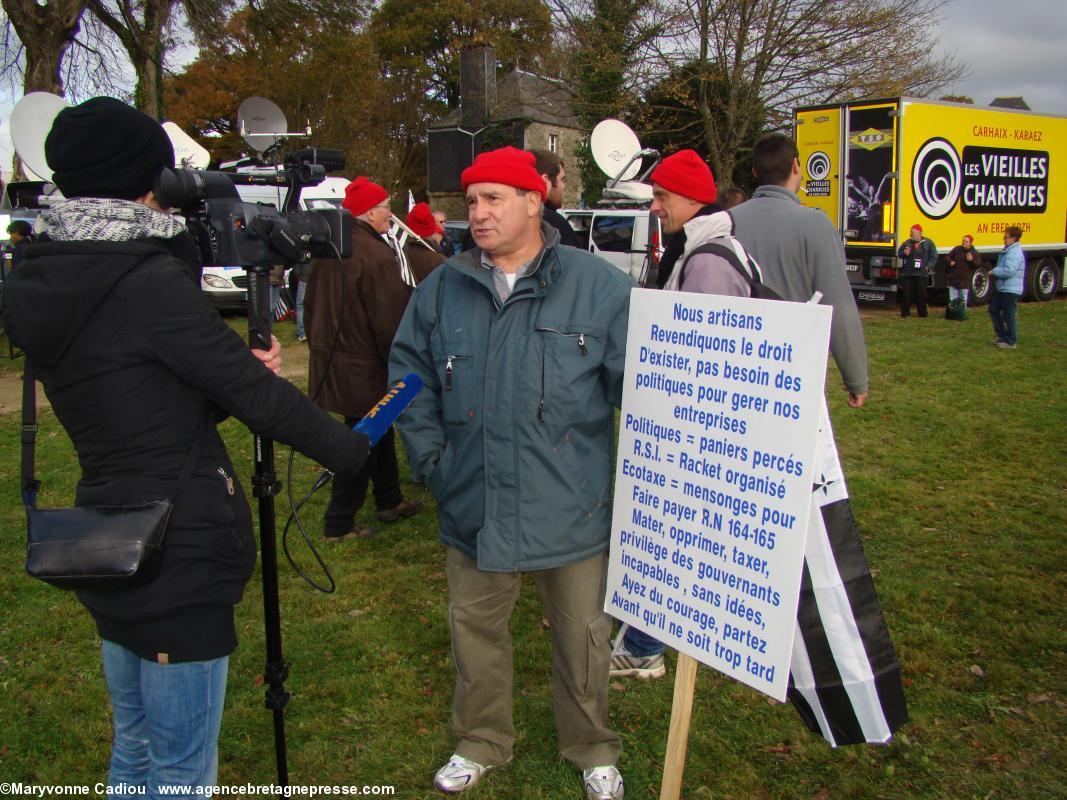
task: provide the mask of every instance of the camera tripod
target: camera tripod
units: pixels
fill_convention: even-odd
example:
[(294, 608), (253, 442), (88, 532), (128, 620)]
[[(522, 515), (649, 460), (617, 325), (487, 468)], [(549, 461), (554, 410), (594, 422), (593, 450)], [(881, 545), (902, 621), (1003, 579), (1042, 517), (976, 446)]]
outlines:
[[(264, 671), (265, 705), (273, 714), (275, 752), (279, 785), (288, 786), (284, 709), (290, 698), (284, 684), (290, 670), (282, 655), (276, 531), (275, 497), (282, 487), (275, 474), (273, 441), (254, 433), (253, 439), (254, 457), (253, 494), (258, 500), (266, 647), (266, 659)], [(273, 316), (270, 299), (270, 265), (246, 267), (248, 278), (248, 334), (250, 348), (268, 351), (271, 347), (271, 327)]]

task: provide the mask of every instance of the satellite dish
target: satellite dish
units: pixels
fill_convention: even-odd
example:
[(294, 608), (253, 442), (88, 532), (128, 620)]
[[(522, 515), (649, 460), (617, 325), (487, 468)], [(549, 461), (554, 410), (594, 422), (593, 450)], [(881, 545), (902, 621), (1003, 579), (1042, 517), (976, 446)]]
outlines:
[(261, 153), (273, 146), (283, 137), (291, 134), (287, 134), (287, 121), (285, 115), (275, 103), (263, 97), (253, 96), (243, 101), (238, 110), (238, 123), (241, 136), (252, 148)]
[(642, 162), (637, 156), (642, 153), (640, 142), (635, 133), (622, 121), (610, 118), (602, 121), (595, 126), (590, 136), (590, 147), (595, 164), (609, 177), (616, 181), (633, 179), (638, 173)]
[(51, 181), (53, 172), (47, 163), (44, 146), (46, 138), (58, 113), (69, 105), (65, 100), (53, 94), (45, 92), (33, 92), (22, 97), (12, 110), (9, 123), (13, 145), (27, 172), (31, 178), (44, 181)]
[(205, 169), (210, 162), (210, 153), (172, 121), (165, 121), (162, 126), (173, 146), (176, 160), (178, 166), (196, 169)]

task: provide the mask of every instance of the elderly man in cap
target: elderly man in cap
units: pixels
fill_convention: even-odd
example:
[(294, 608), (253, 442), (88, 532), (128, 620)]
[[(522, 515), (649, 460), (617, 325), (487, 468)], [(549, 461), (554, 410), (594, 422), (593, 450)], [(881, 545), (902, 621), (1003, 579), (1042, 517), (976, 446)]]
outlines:
[(421, 202), (412, 207), (405, 220), (405, 224), (418, 238), (408, 237), (404, 247), (404, 253), (417, 284), (421, 283), (430, 272), (445, 260), (438, 247), (444, 236), (444, 228), (439, 223), (427, 203)]
[(723, 210), (717, 202), (718, 193), (715, 181), (710, 169), (694, 150), (686, 149), (667, 157), (657, 166), (650, 178), (653, 185), (653, 203), (649, 212), (659, 217), (665, 236), (665, 249), (659, 264), (657, 283), (661, 289), (666, 285), (687, 245), (687, 223), (696, 218), (706, 217)]
[[(393, 251), (381, 236), (388, 230), (391, 217), (387, 191), (361, 175), (347, 186), (342, 205), (353, 214), (351, 257), (343, 260), (317, 259), (313, 264), (305, 299), (305, 322), (310, 350), (309, 389), (311, 400), (325, 410), (343, 415), (347, 425), (355, 425), (388, 390), (388, 353), (393, 338), (412, 290), (403, 280)], [(419, 512), (422, 503), (406, 500), (401, 491), (394, 436), (391, 428), (373, 449), (362, 468), (334, 473), (330, 502), (325, 513), (324, 534), (328, 542), (375, 536), (376, 528), (359, 526), (354, 519), (364, 503), (368, 486), (372, 481), (378, 521), (390, 523)]]
[(603, 611), (610, 526), (615, 408), (621, 404), (630, 279), (591, 253), (560, 246), (557, 230), (541, 220), (546, 188), (531, 154), (509, 147), (481, 154), (461, 176), (475, 248), (449, 259), (416, 289), (392, 347), (391, 375), (419, 374), (426, 386), (398, 424), (414, 469), (436, 498), (449, 590), (449, 618), (457, 672), (452, 727), (459, 740), (454, 754), (435, 776), (435, 787), (446, 793), (462, 792), (476, 784), (488, 770), (511, 760), (515, 735), (512, 719), (512, 645), (508, 625), (525, 572), (536, 584), (551, 628), (554, 711), (561, 754), (582, 772), (587, 796), (600, 800), (623, 798), (623, 782), (616, 767), (622, 741), (608, 726), (608, 678), (611, 620)]

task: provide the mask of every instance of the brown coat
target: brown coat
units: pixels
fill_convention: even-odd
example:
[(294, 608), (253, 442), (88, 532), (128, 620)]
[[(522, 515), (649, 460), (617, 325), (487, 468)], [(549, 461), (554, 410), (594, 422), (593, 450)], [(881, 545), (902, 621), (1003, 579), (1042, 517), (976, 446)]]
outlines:
[(388, 390), (388, 353), (412, 290), (401, 279), (400, 270), (392, 249), (369, 224), (353, 219), (352, 256), (340, 263), (335, 259), (318, 259), (314, 262), (304, 301), (305, 325), (310, 349), (309, 372), (309, 390), (312, 400), (323, 409), (350, 417), (360, 417), (367, 413)]
[(410, 241), (405, 245), (404, 250), (407, 260), (417, 283), (421, 283), (429, 274), (432, 270), (444, 262), (445, 258), (441, 253), (430, 249), (417, 242), (412, 242)]

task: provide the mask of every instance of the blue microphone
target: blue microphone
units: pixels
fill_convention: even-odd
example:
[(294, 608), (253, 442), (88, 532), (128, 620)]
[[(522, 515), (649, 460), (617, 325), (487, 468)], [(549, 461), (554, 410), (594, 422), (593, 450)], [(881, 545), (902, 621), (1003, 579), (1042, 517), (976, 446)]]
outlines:
[(417, 374), (409, 373), (394, 386), (362, 419), (352, 429), (369, 437), (372, 448), (380, 440), (400, 415), (415, 398), (423, 386), (423, 381)]

